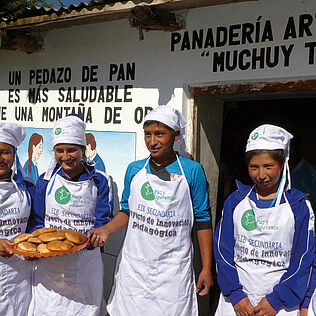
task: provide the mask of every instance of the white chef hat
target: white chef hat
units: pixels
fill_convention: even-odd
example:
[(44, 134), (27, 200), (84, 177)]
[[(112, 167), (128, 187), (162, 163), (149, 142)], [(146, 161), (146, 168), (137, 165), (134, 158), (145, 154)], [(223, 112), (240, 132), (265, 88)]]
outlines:
[[(58, 144), (71, 144), (83, 146), (87, 146), (86, 145), (85, 129), (86, 125), (80, 117), (74, 114), (70, 114), (65, 117), (58, 120), (53, 127), (51, 137), (51, 141), (54, 148)], [(44, 179), (49, 181), (57, 164), (57, 162), (54, 155), (45, 173)]]
[(19, 146), (25, 138), (26, 137), (26, 133), (24, 128), (21, 124), (13, 123), (6, 122), (4, 123), (0, 123), (0, 142), (6, 143), (13, 146), (15, 148)]
[[(284, 150), (285, 156), (285, 160), (282, 179), (279, 186), (280, 192), (283, 192), (286, 183), (287, 181), (287, 189), (291, 189), (291, 183), (289, 167), (288, 163), (289, 159), (290, 147), (290, 142), (293, 137), (293, 135), (288, 132), (283, 128), (278, 126), (267, 124), (265, 124), (258, 127), (251, 132), (248, 139), (246, 147), (246, 152), (254, 150), (273, 150), (280, 149)], [(282, 194), (278, 195), (277, 203), (279, 203)]]
[(53, 147), (57, 144), (65, 143), (66, 144), (73, 144), (77, 145), (86, 146), (85, 128), (85, 124), (81, 118), (75, 115), (69, 115), (65, 117), (58, 120), (53, 128), (51, 136), (51, 140)]
[(181, 156), (187, 157), (185, 142), (185, 127), (187, 123), (181, 112), (174, 108), (166, 105), (162, 105), (157, 107), (146, 115), (143, 122), (150, 121), (155, 121), (160, 122), (166, 125), (172, 129), (180, 131), (180, 136), (178, 141), (174, 145), (175, 150), (179, 150)]
[[(17, 123), (3, 122), (0, 125), (0, 142), (8, 144), (14, 147), (14, 153), (15, 157), (14, 162), (12, 168), (11, 179), (18, 191), (20, 196), (21, 202), (23, 199), (23, 195), (20, 189), (23, 187), (26, 193), (27, 201), (30, 206), (30, 199), (28, 194), (27, 189), (23, 180), (23, 174), (18, 155), (16, 149), (23, 141), (26, 136), (26, 132), (23, 126)], [(16, 183), (13, 179), (16, 173)]]
[(251, 132), (247, 142), (246, 152), (253, 150), (270, 150), (281, 149), (285, 151), (285, 155), (289, 155), (289, 151), (290, 141), (293, 137), (289, 132), (282, 128), (277, 126), (268, 124), (265, 124), (258, 127)]

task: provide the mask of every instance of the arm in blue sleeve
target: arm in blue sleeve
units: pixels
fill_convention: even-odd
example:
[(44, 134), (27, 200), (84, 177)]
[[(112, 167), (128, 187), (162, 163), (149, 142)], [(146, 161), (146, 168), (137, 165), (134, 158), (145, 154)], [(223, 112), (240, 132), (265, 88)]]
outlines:
[(44, 227), (45, 213), (46, 204), (45, 202), (46, 190), (48, 183), (48, 181), (44, 180), (42, 175), (38, 180), (35, 187), (34, 200), (34, 201), (31, 213), (28, 224), (28, 230), (31, 232), (37, 229)]
[[(308, 308), (312, 297), (314, 292), (316, 288), (316, 254), (314, 254), (314, 260), (313, 264), (312, 273), (309, 285), (308, 290), (304, 298), (301, 308)], [(316, 243), (316, 238), (315, 241)]]
[(25, 184), (30, 197), (31, 208), (30, 213), (30, 217), (29, 215), (26, 231), (26, 233), (29, 233), (31, 229), (31, 224), (32, 226), (31, 220), (33, 216), (32, 215), (34, 212), (34, 202), (35, 186), (34, 184), (28, 181), (24, 180), (24, 182)]
[(109, 222), (113, 217), (113, 197), (112, 182), (109, 176), (96, 170), (96, 174), (93, 178), (97, 187), (97, 191), (96, 214), (96, 220), (95, 224), (92, 228), (97, 228), (102, 226)]
[(192, 171), (190, 187), (191, 197), (193, 206), (195, 221), (198, 222), (202, 222), (211, 221), (210, 212), (211, 208), (208, 197), (207, 190), (207, 186), (205, 174), (201, 165), (196, 162), (195, 167)]
[(216, 228), (214, 236), (214, 253), (217, 266), (218, 283), (224, 296), (229, 297), (232, 304), (234, 305), (247, 296), (243, 291), (243, 287), (240, 283), (234, 260), (234, 249), (235, 243), (234, 234), (233, 211), (237, 204), (237, 200), (233, 197), (238, 193), (234, 192), (228, 198), (225, 203), (222, 217)]
[(304, 298), (309, 282), (314, 256), (314, 234), (313, 230), (314, 224), (314, 217), (313, 213), (306, 204), (305, 200), (302, 200), (291, 206), (295, 217), (295, 230), (290, 263), (288, 268), (281, 278), (279, 283), (273, 288), (273, 292), (269, 293), (266, 297), (271, 306), (278, 311), (284, 306), (288, 308), (294, 307), (300, 304)]
[(129, 165), (127, 168), (124, 179), (124, 188), (122, 194), (122, 198), (120, 202), (121, 208), (121, 210), (128, 214), (129, 214), (129, 207), (128, 202), (130, 194), (130, 186), (132, 179), (134, 175), (133, 171), (133, 166), (134, 165), (130, 164)]

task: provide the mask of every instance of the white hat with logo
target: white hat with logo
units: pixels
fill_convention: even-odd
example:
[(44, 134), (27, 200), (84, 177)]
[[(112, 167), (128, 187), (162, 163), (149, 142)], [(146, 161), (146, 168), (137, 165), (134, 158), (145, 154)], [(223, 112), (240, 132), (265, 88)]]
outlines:
[[(52, 144), (54, 148), (58, 144), (70, 144), (82, 146), (86, 147), (86, 142), (85, 129), (86, 125), (80, 117), (76, 115), (71, 114), (67, 116), (58, 120), (55, 124), (52, 130), (51, 139)], [(57, 163), (55, 157), (53, 157), (46, 171), (44, 178), (45, 180), (49, 180), (52, 175)]]
[[(246, 147), (246, 152), (254, 150), (273, 150), (280, 149), (284, 151), (285, 155), (285, 160), (282, 179), (279, 188), (282, 193), (287, 181), (287, 189), (291, 189), (291, 183), (289, 167), (288, 165), (290, 149), (290, 142), (293, 137), (293, 135), (288, 132), (283, 128), (278, 126), (267, 124), (265, 124), (258, 127), (251, 132), (248, 139)], [(277, 204), (281, 198), (281, 193), (278, 197)]]
[(58, 144), (73, 144), (77, 145), (86, 146), (85, 128), (85, 124), (82, 119), (74, 115), (70, 115), (65, 117), (58, 120), (53, 128), (51, 136), (51, 140), (53, 147)]

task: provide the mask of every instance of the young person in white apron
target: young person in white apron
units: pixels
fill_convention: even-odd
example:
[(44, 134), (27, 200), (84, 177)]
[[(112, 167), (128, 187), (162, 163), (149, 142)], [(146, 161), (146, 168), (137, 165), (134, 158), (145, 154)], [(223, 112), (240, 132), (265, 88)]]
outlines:
[[(34, 229), (42, 227), (50, 227), (62, 229), (70, 229), (86, 233), (92, 228), (101, 226), (110, 221), (113, 215), (113, 204), (111, 183), (109, 177), (104, 173), (84, 163), (85, 139), (85, 124), (79, 117), (71, 115), (57, 121), (52, 131), (52, 141), (55, 157), (46, 173), (42, 175), (37, 182), (34, 205), (35, 215), (32, 223)], [(105, 304), (103, 296), (103, 265), (99, 248), (94, 249), (87, 249), (71, 254), (50, 258), (40, 258), (37, 262), (33, 283), (33, 298), (29, 311), (29, 315), (65, 315), (105, 316)]]
[[(110, 316), (142, 316), (148, 313), (154, 316), (179, 316), (198, 315), (196, 292), (206, 296), (212, 283), (211, 268), (211, 248), (212, 238), (211, 223), (206, 188), (206, 179), (200, 164), (176, 154), (173, 148), (174, 141), (181, 140), (180, 152), (185, 156), (185, 150), (182, 133), (185, 123), (183, 116), (176, 110), (167, 106), (159, 106), (145, 117), (144, 130), (146, 146), (152, 155), (148, 158), (131, 163), (126, 172), (124, 189), (121, 204), (123, 210), (116, 215), (111, 223), (95, 230), (90, 231), (91, 241), (95, 245), (102, 245), (107, 239), (109, 235), (123, 227), (128, 226), (123, 246), (117, 261), (114, 283), (108, 303), (107, 309)], [(193, 253), (191, 237), (192, 224), (196, 222), (203, 267), (195, 287), (192, 257)]]
[(32, 263), (19, 256), (13, 255), (11, 248), (13, 245), (12, 239), (21, 234), (26, 232), (28, 221), (30, 215), (34, 192), (34, 184), (23, 178), (19, 161), (16, 150), (27, 134), (21, 125), (12, 123), (0, 123), (0, 315), (11, 316), (24, 316), (28, 309), (31, 298), (31, 287)]
[(255, 185), (249, 186), (237, 182), (238, 190), (231, 194), (225, 202), (224, 206), (223, 215), (217, 226), (214, 238), (214, 249), (218, 275), (218, 282), (222, 291), (215, 316), (282, 315), (300, 315), (300, 305), (304, 298), (309, 282), (314, 254), (314, 216), (310, 204), (306, 199), (306, 195), (295, 189), (291, 189), (288, 165), (289, 153), (289, 145), (292, 135), (282, 128), (272, 125), (265, 124), (257, 128), (250, 134), (246, 149), (246, 157), (249, 175)]

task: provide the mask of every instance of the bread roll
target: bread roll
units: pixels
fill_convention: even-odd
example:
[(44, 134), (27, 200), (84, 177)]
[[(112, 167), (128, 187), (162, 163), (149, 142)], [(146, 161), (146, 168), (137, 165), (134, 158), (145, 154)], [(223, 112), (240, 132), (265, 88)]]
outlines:
[(40, 244), (41, 242), (41, 240), (37, 237), (31, 237), (28, 239), (28, 243), (29, 242), (37, 244)]
[(56, 240), (62, 240), (66, 238), (64, 233), (60, 231), (55, 231), (57, 232), (52, 232), (46, 233), (39, 235), (39, 239), (43, 242), (48, 242)]
[(58, 229), (52, 228), (40, 228), (40, 229), (33, 231), (32, 234), (33, 237), (36, 237), (44, 233), (53, 232), (54, 232)]
[(41, 253), (47, 253), (51, 252), (47, 249), (47, 244), (41, 243), (43, 244), (39, 244), (37, 247), (37, 251)]
[(36, 245), (26, 241), (22, 242), (21, 242), (17, 245), (18, 249), (22, 250), (23, 251), (32, 252), (36, 252), (37, 248)]
[(62, 241), (56, 240), (52, 241), (47, 244), (47, 249), (51, 251), (66, 251), (71, 249), (72, 247), (71, 245)]
[(70, 244), (72, 248), (73, 247), (76, 245), (74, 243), (67, 239), (65, 239), (64, 242), (69, 244), (69, 246)]
[(14, 243), (18, 243), (28, 240), (31, 236), (31, 234), (25, 233), (22, 234), (18, 236), (14, 239)]
[(79, 232), (72, 231), (70, 232), (65, 232), (65, 235), (67, 239), (76, 244), (81, 244), (85, 243), (88, 239), (87, 236)]

